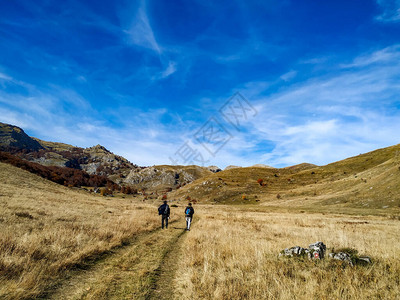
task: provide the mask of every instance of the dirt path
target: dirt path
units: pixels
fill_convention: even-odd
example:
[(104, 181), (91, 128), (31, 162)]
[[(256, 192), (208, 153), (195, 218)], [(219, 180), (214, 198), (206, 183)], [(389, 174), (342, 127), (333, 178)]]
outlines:
[(175, 241), (171, 241), (170, 246), (165, 252), (162, 261), (163, 262), (155, 272), (153, 279), (153, 283), (152, 288), (146, 296), (146, 299), (155, 299), (166, 300), (175, 299), (174, 294), (174, 289), (173, 282), (178, 266), (177, 262), (178, 262), (181, 255), (182, 255), (180, 238), (184, 235), (185, 231), (182, 227), (182, 232), (177, 236)]
[(87, 270), (80, 270), (71, 274), (70, 278), (61, 284), (59, 288), (51, 293), (46, 299), (173, 299), (174, 293), (172, 283), (176, 269), (176, 264), (179, 260), (181, 239), (185, 232), (182, 219), (169, 225), (169, 229), (159, 230), (138, 236), (131, 244), (117, 250), (112, 254), (98, 262), (92, 267)]

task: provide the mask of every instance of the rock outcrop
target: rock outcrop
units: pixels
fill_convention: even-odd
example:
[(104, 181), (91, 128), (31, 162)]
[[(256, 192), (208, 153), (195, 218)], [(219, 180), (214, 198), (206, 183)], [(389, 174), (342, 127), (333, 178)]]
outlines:
[(325, 256), (326, 249), (326, 245), (322, 242), (317, 242), (313, 244), (310, 244), (308, 248), (303, 248), (299, 246), (291, 247), (292, 248), (287, 248), (282, 251), (281, 250), (280, 256), (298, 257), (301, 256), (305, 257), (306, 256), (310, 259), (323, 259)]
[(317, 242), (313, 244), (310, 244), (308, 249), (309, 251), (309, 257), (313, 258), (314, 259), (323, 259), (325, 256), (326, 249), (326, 245), (322, 242)]
[(212, 174), (212, 172), (206, 168), (197, 166), (154, 166), (139, 170), (132, 170), (124, 181), (127, 184), (135, 186), (138, 188), (155, 189), (162, 189), (179, 187), (188, 184), (197, 179)]
[(329, 257), (333, 259), (342, 261), (347, 263), (352, 266), (353, 266), (353, 261), (352, 263), (351, 256), (347, 253), (343, 252), (340, 252), (336, 253), (331, 253), (330, 252)]
[(226, 167), (225, 167), (224, 171), (229, 170), (231, 169), (242, 168), (241, 166), (230, 165)]
[(220, 172), (222, 171), (219, 167), (215, 166), (210, 166), (206, 168), (209, 168), (207, 169), (214, 173)]
[[(303, 248), (299, 246), (295, 246), (290, 248), (285, 249), (280, 252), (279, 256), (295, 257), (307, 257), (310, 259), (316, 259), (320, 260), (325, 258), (326, 249), (326, 245), (322, 242), (317, 242), (313, 244), (310, 244), (308, 248)], [(341, 261), (351, 266), (358, 265), (362, 265), (371, 264), (372, 262), (371, 258), (367, 256), (358, 256), (357, 253), (358, 251), (354, 249), (346, 248), (348, 250), (341, 250), (343, 251), (329, 253), (329, 258), (336, 260)]]

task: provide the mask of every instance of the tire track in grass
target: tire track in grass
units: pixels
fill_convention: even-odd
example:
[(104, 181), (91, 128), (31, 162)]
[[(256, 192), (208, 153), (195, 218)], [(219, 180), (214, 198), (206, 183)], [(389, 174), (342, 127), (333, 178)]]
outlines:
[(148, 292), (145, 298), (147, 300), (154, 299), (167, 300), (174, 299), (174, 289), (173, 282), (178, 266), (178, 262), (182, 254), (181, 250), (181, 238), (186, 232), (183, 227), (181, 233), (178, 235), (170, 242), (169, 247), (166, 248), (160, 264), (158, 268), (154, 272), (152, 279), (152, 287)]

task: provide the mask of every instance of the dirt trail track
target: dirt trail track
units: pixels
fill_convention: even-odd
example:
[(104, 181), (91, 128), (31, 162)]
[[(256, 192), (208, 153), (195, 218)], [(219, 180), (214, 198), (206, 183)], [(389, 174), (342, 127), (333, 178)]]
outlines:
[(174, 299), (174, 292), (172, 284), (176, 270), (177, 263), (181, 254), (181, 243), (182, 239), (185, 234), (183, 219), (180, 219), (169, 226), (167, 230), (158, 229), (149, 233), (140, 235), (130, 244), (118, 249), (86, 270), (79, 270), (75, 271), (63, 282), (59, 286), (56, 290), (50, 292), (45, 299)]

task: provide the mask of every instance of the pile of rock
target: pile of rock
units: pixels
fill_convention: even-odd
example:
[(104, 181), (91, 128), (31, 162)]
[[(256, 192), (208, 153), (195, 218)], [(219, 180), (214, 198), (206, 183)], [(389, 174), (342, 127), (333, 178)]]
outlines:
[(303, 248), (299, 246), (291, 247), (292, 248), (287, 248), (282, 251), (281, 250), (280, 256), (299, 257), (306, 257), (306, 256), (310, 259), (323, 259), (325, 256), (326, 249), (326, 245), (322, 242), (317, 242), (313, 244), (310, 244), (308, 248)]
[[(318, 242), (311, 244), (306, 248), (298, 246), (284, 249), (280, 252), (279, 256), (295, 257), (307, 257), (313, 260), (319, 260), (324, 259), (326, 251), (326, 245), (322, 242)], [(367, 256), (357, 256), (357, 250), (352, 249), (348, 249), (348, 251), (344, 250), (342, 251), (329, 253), (329, 258), (345, 262), (352, 266), (356, 264), (366, 265), (367, 264), (371, 264), (372, 262), (371, 258)]]
[(372, 261), (370, 257), (366, 256), (359, 256), (355, 254), (351, 254), (346, 252), (340, 251), (341, 252), (334, 253), (334, 252), (329, 254), (329, 257), (333, 259), (342, 261), (347, 263), (351, 266), (358, 265), (367, 265), (372, 263)]

